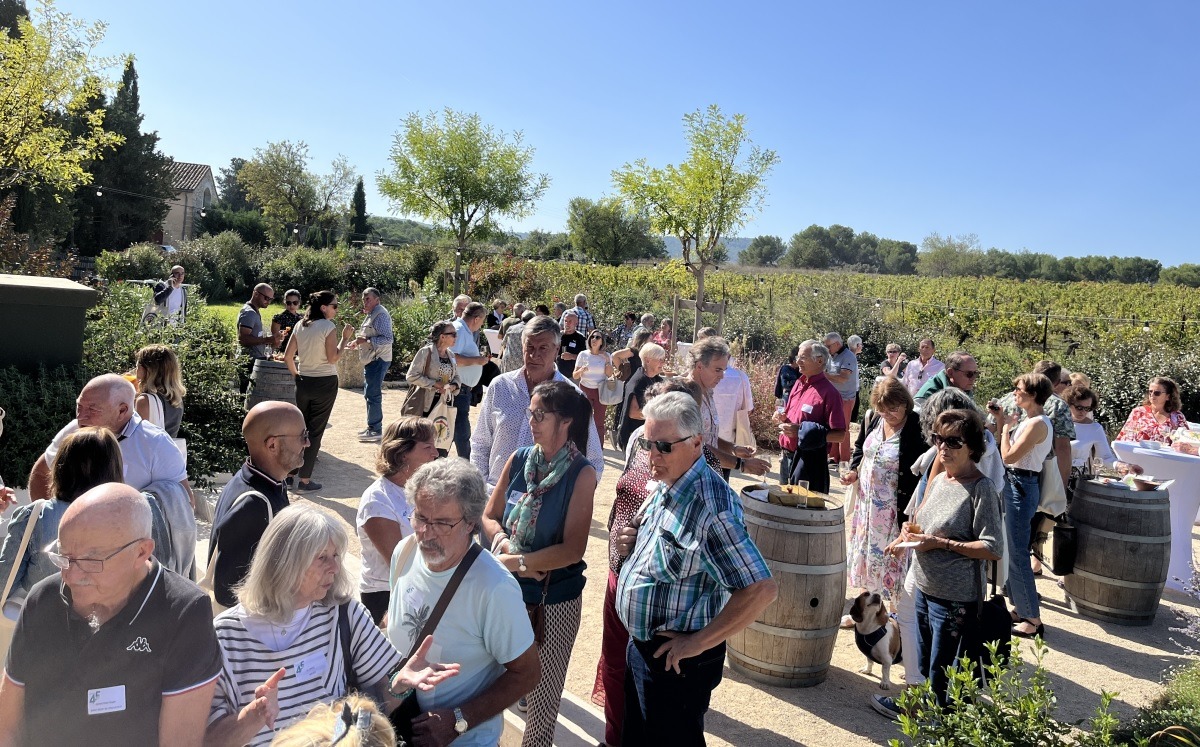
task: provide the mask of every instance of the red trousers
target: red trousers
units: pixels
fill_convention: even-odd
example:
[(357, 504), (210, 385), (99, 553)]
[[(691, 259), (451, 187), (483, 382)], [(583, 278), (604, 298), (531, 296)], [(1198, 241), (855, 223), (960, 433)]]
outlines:
[(592, 698), (597, 705), (603, 705), (605, 714), (605, 744), (611, 747), (619, 747), (622, 742), (622, 729), (625, 713), (624, 681), (626, 666), (626, 649), (629, 637), (627, 631), (616, 610), (615, 597), (618, 575), (610, 571), (604, 599), (602, 620), (603, 626), (602, 648)]

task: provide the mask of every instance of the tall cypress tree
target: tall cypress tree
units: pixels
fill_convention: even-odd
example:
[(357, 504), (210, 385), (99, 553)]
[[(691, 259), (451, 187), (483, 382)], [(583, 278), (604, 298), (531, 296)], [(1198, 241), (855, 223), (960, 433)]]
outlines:
[(124, 69), (120, 86), (106, 110), (104, 129), (123, 135), (125, 142), (92, 166), (93, 184), (76, 191), (76, 244), (84, 254), (96, 254), (105, 249), (120, 250), (140, 241), (149, 241), (161, 226), (169, 208), (168, 201), (174, 194), (169, 158), (157, 150), (158, 136), (155, 132), (143, 133), (137, 73), (131, 58)]
[(370, 231), (370, 227), (366, 212), (365, 192), (363, 179), (360, 177), (357, 182), (351, 204), (352, 213), (350, 221), (350, 241), (365, 241)]
[(20, 34), (17, 22), (21, 17), (28, 18), (29, 14), (24, 0), (0, 0), (0, 27), (13, 39), (19, 38)]

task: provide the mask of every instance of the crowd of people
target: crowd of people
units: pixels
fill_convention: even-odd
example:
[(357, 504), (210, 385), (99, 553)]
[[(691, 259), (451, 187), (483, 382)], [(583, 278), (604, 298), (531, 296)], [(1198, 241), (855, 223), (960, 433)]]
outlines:
[[(705, 712), (724, 668), (725, 640), (753, 622), (779, 593), (767, 562), (749, 535), (730, 473), (765, 476), (772, 464), (759, 456), (748, 424), (755, 397), (729, 343), (712, 328), (701, 328), (681, 358), (670, 321), (628, 311), (611, 331), (599, 326), (584, 294), (553, 306), (457, 298), (410, 363), (400, 417), (385, 421), (381, 386), (392, 359), (393, 323), (377, 289), (363, 290), (361, 325), (336, 324), (340, 300), (332, 290), (312, 293), (302, 313), (300, 291), (289, 290), (266, 335), (261, 314), (276, 296), (266, 283), (256, 286), (236, 321), (243, 379), (277, 350), (296, 382), (296, 404), (271, 399), (250, 407), (241, 425), (247, 456), (216, 499), (208, 556), (196, 559), (197, 517), (205, 518), (186, 474), (184, 365), (168, 345), (139, 349), (131, 373), (99, 375), (80, 391), (75, 418), (47, 445), (28, 478), (32, 504), (16, 508), (0, 551), (0, 582), (10, 581), (3, 612), (16, 622), (0, 688), (0, 744), (330, 744), (347, 737), (351, 744), (496, 745), (505, 708), (515, 705), (525, 713), (524, 747), (552, 744), (568, 667), (583, 618), (584, 557), (609, 438), (623, 466), (608, 520), (608, 567), (593, 699), (605, 709), (604, 745), (703, 744)], [(896, 613), (909, 685), (929, 679), (938, 698), (946, 699), (946, 664), (976, 652), (972, 610), (989, 576), (1008, 592), (1015, 637), (1046, 636), (1037, 593), (1037, 514), (1061, 515), (1078, 481), (1099, 469), (1139, 470), (1116, 459), (1094, 415), (1099, 399), (1086, 377), (1045, 360), (1014, 379), (1012, 393), (986, 403), (973, 402), (980, 366), (965, 350), (937, 359), (933, 339), (921, 339), (910, 361), (898, 345), (888, 345), (879, 375), (859, 408), (861, 337), (833, 332), (800, 343), (778, 373), (775, 390), (780, 480), (827, 494), (834, 474), (848, 493), (848, 584), (881, 595)], [(355, 352), (363, 369), (366, 421), (357, 438), (377, 445), (373, 481), (361, 493), (354, 524), (361, 550), (361, 576), (354, 578), (344, 561), (352, 539), (336, 516), (289, 495), (322, 490), (313, 473), (338, 392), (338, 360)], [(1158, 376), (1119, 437), (1165, 441), (1185, 421), (1176, 382)], [(161, 301), (185, 322), (186, 302), (174, 272)], [(901, 715), (895, 699), (879, 694), (870, 704), (889, 718)]]

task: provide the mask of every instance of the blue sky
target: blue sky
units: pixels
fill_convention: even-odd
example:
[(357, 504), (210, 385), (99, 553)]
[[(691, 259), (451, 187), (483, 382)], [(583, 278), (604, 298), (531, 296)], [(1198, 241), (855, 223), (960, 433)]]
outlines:
[(917, 244), (929, 233), (978, 235), (983, 246), (1066, 255), (1096, 254), (1150, 257), (1169, 265), (1199, 260), (1200, 212), (1200, 46), (1195, 43), (1200, 4), (1190, 0), (1155, 2), (707, 2), (354, 2), (251, 0), (189, 4), (144, 0), (58, 0), (60, 10), (109, 23), (104, 51), (136, 54), (145, 126), (159, 132), (162, 150), (177, 159), (220, 167), (276, 140), (306, 141), (318, 173), (340, 152), (366, 177), (370, 213), (389, 212), (373, 183), (405, 114), (448, 107), (475, 113), (502, 131), (520, 130), (536, 152), (534, 166), (553, 180), (535, 215), (505, 228), (563, 230), (568, 200), (610, 194), (612, 169), (644, 156), (654, 166), (685, 158), (682, 115), (712, 103), (747, 116), (753, 141), (778, 153), (782, 161), (769, 178), (767, 207), (738, 234), (789, 236), (811, 224), (840, 224)]

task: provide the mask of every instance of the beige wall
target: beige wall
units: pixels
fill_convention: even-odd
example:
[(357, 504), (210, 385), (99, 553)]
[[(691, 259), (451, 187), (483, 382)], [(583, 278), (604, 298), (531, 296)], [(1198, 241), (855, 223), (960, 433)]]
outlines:
[[(194, 222), (198, 215), (199, 209), (217, 202), (217, 190), (213, 179), (207, 175), (194, 192), (181, 192), (170, 203), (170, 208), (163, 227), (163, 244), (178, 246), (181, 241), (194, 238)], [(204, 200), (207, 189), (207, 202)]]

